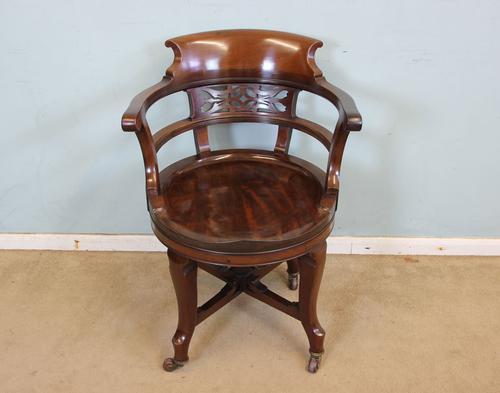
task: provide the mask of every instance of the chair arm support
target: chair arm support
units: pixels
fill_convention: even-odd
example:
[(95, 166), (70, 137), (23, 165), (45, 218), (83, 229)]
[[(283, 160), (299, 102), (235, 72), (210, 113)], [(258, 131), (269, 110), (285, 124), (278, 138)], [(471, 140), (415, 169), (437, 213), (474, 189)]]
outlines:
[(148, 126), (146, 125), (143, 132), (135, 132), (138, 139), (143, 157), (146, 182), (146, 193), (149, 199), (150, 196), (158, 195), (160, 188), (160, 179), (157, 156), (151, 133)]
[(329, 153), (328, 164), (326, 175), (327, 176), (326, 183), (326, 189), (327, 193), (335, 189), (338, 193), (339, 185), (339, 181), (342, 158), (348, 136), (350, 131), (346, 127), (345, 114), (340, 114), (332, 137), (332, 141)]
[(173, 90), (171, 86), (171, 79), (165, 77), (158, 83), (138, 94), (132, 101), (123, 115), (121, 124), (124, 131), (135, 132), (139, 142), (143, 157), (146, 181), (146, 193), (150, 202), (154, 197), (158, 195), (160, 188), (160, 181), (157, 156), (153, 138), (145, 116), (148, 109), (153, 103), (171, 93)]
[(331, 208), (333, 207), (337, 208), (337, 202), (340, 184), (340, 173), (342, 158), (348, 136), (350, 131), (346, 127), (345, 113), (339, 112), (339, 117), (333, 134), (332, 139), (327, 166), (325, 186), (325, 192), (322, 198), (321, 204), (322, 206)]
[(343, 154), (348, 135), (350, 131), (357, 131), (361, 130), (362, 124), (362, 118), (351, 96), (339, 88), (331, 84), (324, 78), (320, 78), (316, 80), (317, 89), (316, 92), (331, 102), (337, 108), (339, 115), (332, 138), (327, 166), (325, 186), (325, 193), (320, 204), (325, 207), (336, 208), (339, 190), (339, 183), (341, 164)]
[(349, 131), (360, 131), (362, 127), (362, 118), (352, 97), (346, 92), (330, 83), (323, 78), (316, 81), (318, 86), (320, 87), (320, 94), (334, 104), (338, 110), (339, 114), (344, 113), (346, 121), (346, 129)]

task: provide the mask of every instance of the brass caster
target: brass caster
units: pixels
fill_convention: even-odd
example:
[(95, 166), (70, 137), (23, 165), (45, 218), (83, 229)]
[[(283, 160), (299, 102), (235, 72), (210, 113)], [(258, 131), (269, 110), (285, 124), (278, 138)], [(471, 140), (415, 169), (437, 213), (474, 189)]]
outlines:
[(315, 373), (318, 371), (320, 364), (322, 356), (322, 353), (316, 353), (310, 352), (310, 357), (307, 368), (307, 371), (311, 373)]
[(179, 362), (172, 358), (166, 358), (164, 362), (163, 363), (163, 369), (168, 372), (171, 372), (184, 365), (184, 362)]
[(298, 287), (298, 279), (299, 273), (289, 273), (288, 276), (288, 286), (290, 290), (296, 290)]

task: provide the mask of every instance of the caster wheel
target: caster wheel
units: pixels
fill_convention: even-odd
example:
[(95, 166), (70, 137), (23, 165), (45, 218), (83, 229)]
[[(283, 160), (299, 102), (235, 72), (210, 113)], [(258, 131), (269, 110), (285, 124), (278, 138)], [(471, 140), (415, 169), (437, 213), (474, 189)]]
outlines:
[(318, 370), (320, 365), (322, 354), (311, 353), (311, 355), (308, 363), (307, 370), (310, 373), (316, 373)]
[(182, 362), (176, 361), (175, 359), (171, 358), (166, 358), (163, 364), (163, 369), (168, 372), (171, 372), (184, 365), (184, 363)]
[(288, 276), (288, 286), (290, 290), (296, 290), (298, 287), (298, 273), (290, 273)]

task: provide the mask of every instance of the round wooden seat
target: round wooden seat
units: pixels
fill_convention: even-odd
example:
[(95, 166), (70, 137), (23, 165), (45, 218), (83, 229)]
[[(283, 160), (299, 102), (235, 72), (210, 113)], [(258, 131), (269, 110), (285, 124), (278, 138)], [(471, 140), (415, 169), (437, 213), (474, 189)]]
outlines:
[(270, 252), (295, 246), (312, 239), (330, 225), (333, 218), (332, 210), (321, 207), (320, 202), (324, 187), (323, 183), (325, 175), (319, 168), (297, 158), (267, 151), (248, 150), (216, 151), (201, 159), (197, 156), (190, 157), (164, 170), (161, 177), (162, 189), (157, 208), (150, 210), (156, 232), (160, 232), (182, 245), (200, 250), (225, 254), (250, 254)]

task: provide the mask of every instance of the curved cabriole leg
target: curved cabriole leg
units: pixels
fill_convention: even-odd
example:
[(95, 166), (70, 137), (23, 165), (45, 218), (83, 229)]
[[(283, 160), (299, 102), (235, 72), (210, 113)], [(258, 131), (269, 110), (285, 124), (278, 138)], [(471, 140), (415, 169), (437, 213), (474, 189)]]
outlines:
[(178, 326), (172, 340), (174, 348), (174, 357), (165, 359), (162, 367), (167, 371), (173, 371), (181, 366), (189, 360), (188, 353), (189, 344), (195, 328), (197, 320), (197, 266), (196, 262), (181, 256), (170, 249), (168, 251), (170, 272), (175, 290), (177, 299), (178, 309)]
[(310, 348), (310, 358), (307, 368), (309, 372), (314, 373), (318, 370), (324, 349), (323, 345), (324, 343), (325, 333), (318, 320), (316, 308), (318, 294), (323, 273), (326, 257), (326, 242), (324, 242), (310, 253), (299, 258), (300, 283), (299, 290), (299, 313), (301, 321), (309, 340)]
[(289, 289), (293, 290), (297, 290), (298, 286), (299, 271), (298, 260), (294, 259), (292, 260), (287, 261), (288, 285)]

